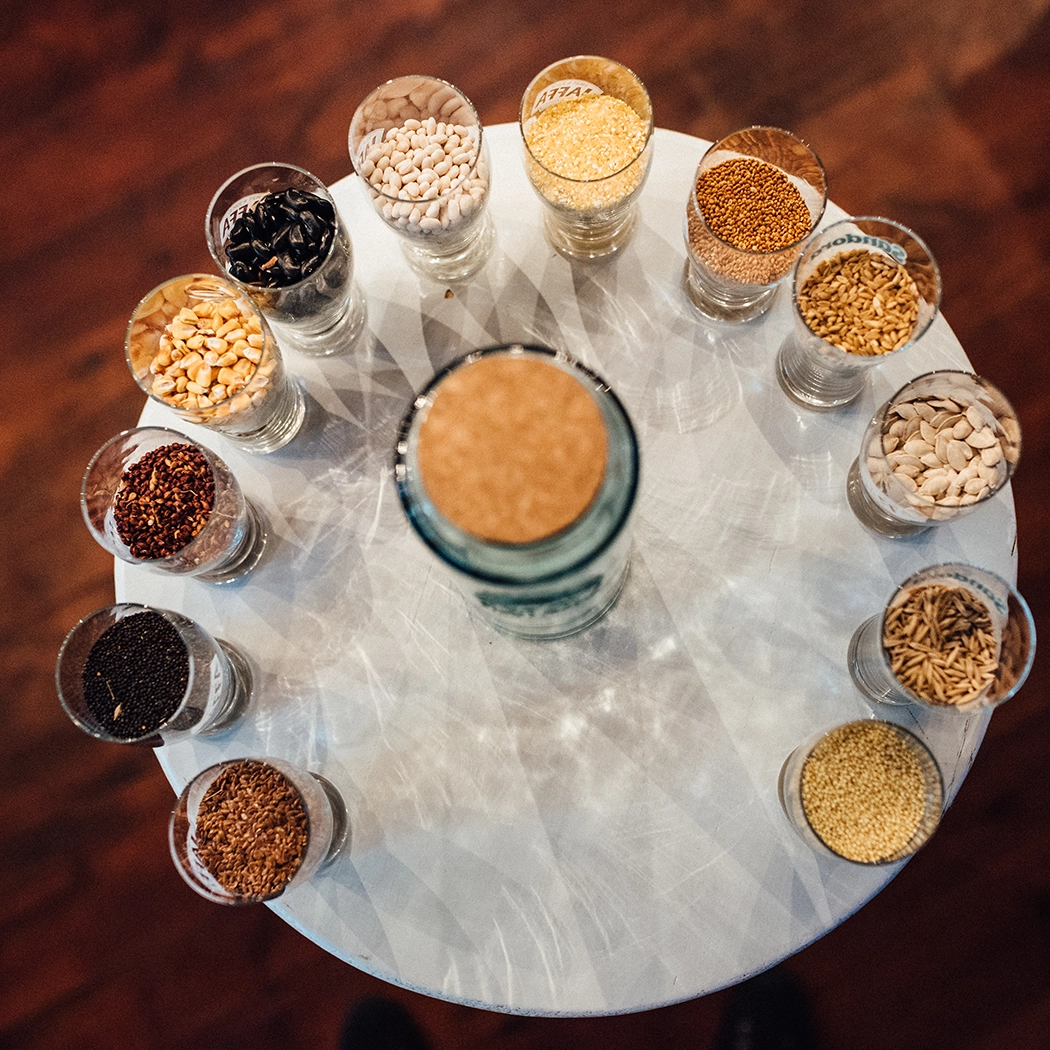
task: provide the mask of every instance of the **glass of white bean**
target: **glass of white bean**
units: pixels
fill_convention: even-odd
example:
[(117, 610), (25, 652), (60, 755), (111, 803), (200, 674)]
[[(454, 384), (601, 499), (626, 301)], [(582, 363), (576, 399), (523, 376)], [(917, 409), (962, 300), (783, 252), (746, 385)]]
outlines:
[(380, 217), (399, 234), (406, 259), (416, 272), (440, 281), (462, 280), (476, 273), (489, 257), (494, 237), (487, 209), (490, 168), (481, 123), (471, 101), (453, 85), (430, 76), (402, 76), (376, 87), (357, 108), (350, 125), (348, 139), (350, 157)]

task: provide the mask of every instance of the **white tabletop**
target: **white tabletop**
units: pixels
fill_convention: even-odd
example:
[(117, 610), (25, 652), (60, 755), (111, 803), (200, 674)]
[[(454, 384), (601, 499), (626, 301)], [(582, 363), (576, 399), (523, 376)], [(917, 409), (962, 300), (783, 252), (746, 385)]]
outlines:
[[(911, 571), (937, 561), (968, 560), (1015, 580), (1015, 523), (1010, 490), (959, 522), (904, 541), (878, 538), (861, 528), (845, 502), (844, 478), (874, 408), (910, 377), (933, 368), (969, 366), (943, 317), (917, 347), (879, 367), (859, 404), (834, 414), (809, 413), (787, 400), (774, 378), (773, 358), (791, 317), (784, 288), (764, 319), (736, 327), (705, 322), (682, 290), (684, 210), (693, 172), (707, 142), (659, 129), (635, 238), (621, 258), (572, 266), (545, 244), (539, 203), (525, 179), (516, 124), (486, 128), (493, 169), (490, 205), (499, 241), (493, 258), (477, 278), (452, 292), (414, 276), (352, 175), (332, 187), (354, 243), (356, 277), (368, 301), (371, 338), (356, 355), (328, 360), (287, 356), (310, 396), (309, 429), (283, 451), (254, 457), (192, 426), (193, 435), (220, 453), (270, 522), (265, 562), (245, 581), (221, 588), (116, 564), (117, 597), (179, 610), (246, 650), (257, 666), (257, 698), (244, 724), (218, 741), (193, 740), (157, 751), (174, 788), (220, 758), (273, 754), (326, 775), (346, 798), (352, 827), (351, 847), (329, 870), (270, 906), (297, 929), (340, 958), (383, 979), (450, 1000), (515, 1012), (576, 1015), (644, 1009), (707, 993), (759, 971), (820, 936), (878, 892), (901, 867), (866, 868), (816, 856), (795, 836), (777, 802), (777, 775), (786, 755), (812, 732), (873, 713), (852, 684), (844, 659), (849, 636)], [(477, 620), (403, 517), (390, 472), (396, 426), (416, 390), (440, 367), (471, 348), (527, 340), (565, 349), (610, 381), (634, 418), (643, 454), (631, 573), (620, 602), (600, 624), (565, 642), (511, 641)], [(886, 708), (878, 713), (917, 728), (942, 764), (951, 798), (974, 757), (989, 716)], [(150, 404), (142, 422), (180, 426), (164, 407)]]

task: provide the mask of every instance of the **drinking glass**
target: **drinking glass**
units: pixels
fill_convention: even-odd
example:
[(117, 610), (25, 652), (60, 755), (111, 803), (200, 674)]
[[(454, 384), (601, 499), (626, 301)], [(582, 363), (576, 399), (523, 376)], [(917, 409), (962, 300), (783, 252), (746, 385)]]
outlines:
[[(652, 156), (653, 113), (649, 94), (637, 75), (614, 60), (592, 55), (580, 55), (553, 62), (534, 77), (522, 97), (519, 114), (526, 173), (544, 208), (544, 229), (551, 246), (570, 259), (596, 259), (622, 250), (631, 239), (637, 220), (637, 201), (648, 174)], [(595, 101), (595, 96), (604, 96), (623, 105)], [(611, 143), (617, 153), (608, 157)]]
[[(689, 194), (684, 225), (686, 250), (685, 289), (692, 304), (706, 316), (719, 321), (738, 322), (758, 317), (770, 307), (779, 283), (791, 271), (806, 241), (823, 216), (828, 194), (824, 166), (811, 148), (793, 134), (775, 127), (754, 126), (736, 131), (712, 144), (699, 162)], [(727, 174), (749, 161), (771, 166), (769, 192), (755, 199), (749, 179), (727, 178)], [(700, 187), (704, 185), (704, 208), (697, 195)], [(792, 216), (790, 225), (781, 221)], [(765, 172), (759, 167), (750, 172)]]
[(438, 374), (416, 399), (400, 425), (394, 472), (403, 509), (416, 532), (449, 567), (479, 614), (500, 631), (520, 638), (543, 639), (567, 637), (596, 622), (614, 605), (628, 572), (630, 545), (628, 524), (638, 486), (639, 456), (634, 430), (623, 405), (603, 380), (566, 355), (538, 346), (504, 345), (468, 354)]
[(265, 319), (247, 296), (227, 279), (207, 274), (190, 274), (166, 281), (143, 298), (131, 316), (126, 335), (126, 355), (130, 372), (146, 395), (171, 409), (180, 420), (209, 428), (249, 452), (268, 453), (286, 445), (297, 435), (305, 417), (305, 401), (300, 387), (286, 373), (280, 349)]
[(953, 521), (994, 497), (1012, 477), (1021, 453), (1021, 431), (1016, 412), (1003, 394), (986, 379), (964, 371), (941, 370), (923, 374), (905, 385), (877, 410), (864, 432), (860, 454), (848, 470), (846, 489), (849, 504), (861, 524), (875, 532), (892, 537), (908, 536)]
[(100, 740), (119, 743), (170, 743), (187, 736), (214, 735), (228, 730), (243, 717), (252, 696), (252, 675), (248, 659), (231, 643), (214, 637), (193, 620), (173, 611), (132, 603), (122, 603), (98, 609), (75, 624), (61, 645), (56, 666), (56, 687), (67, 716), (83, 731)]
[[(344, 847), (350, 831), (345, 803), (333, 784), (318, 773), (306, 771), (276, 757), (232, 759), (215, 764), (196, 775), (181, 792), (169, 822), (169, 848), (177, 869), (189, 886), (211, 902), (228, 905), (249, 904), (273, 899), (303, 884), (334, 861)], [(266, 864), (274, 855), (266, 856), (265, 830), (241, 848), (216, 858), (214, 854), (202, 855), (211, 830), (223, 831), (221, 817), (216, 830), (214, 813), (207, 793), (221, 776), (224, 780), (214, 789), (224, 795), (227, 806), (242, 807), (246, 815), (238, 818), (238, 827), (229, 830), (229, 839), (241, 834), (252, 813), (272, 801), (255, 793), (252, 781), (259, 768), (270, 774), (305, 815), (305, 842), (292, 876), (271, 889), (254, 892), (247, 888), (253, 883), (246, 873), (254, 863), (260, 870), (254, 873), (258, 885), (264, 885), (274, 869)], [(213, 872), (213, 867), (222, 864), (222, 882)], [(204, 860), (212, 859), (212, 868)]]
[(474, 106), (459, 89), (440, 79), (427, 76), (401, 76), (376, 87), (354, 112), (348, 135), (349, 156), (380, 218), (400, 236), (403, 253), (415, 272), (437, 281), (459, 281), (475, 274), (488, 259), (495, 239), (487, 207), (490, 182), (490, 166), (482, 126)]
[[(264, 163), (248, 167), (231, 176), (217, 191), (208, 206), (205, 223), (206, 240), (213, 259), (226, 276), (257, 305), (280, 339), (303, 353), (323, 357), (350, 350), (366, 324), (365, 300), (354, 280), (352, 242), (327, 186), (311, 173), (292, 164)], [(279, 261), (271, 268), (283, 274), (279, 285), (249, 280), (237, 262), (255, 264), (261, 253)], [(236, 222), (248, 214), (255, 240), (230, 242)], [(260, 214), (260, 202), (273, 201), (272, 213)], [(319, 199), (319, 204), (299, 195), (303, 192)], [(309, 271), (296, 277), (304, 267)]]
[[(847, 661), (854, 683), (871, 701), (893, 705), (913, 704), (972, 713), (975, 709), (997, 706), (1016, 694), (1029, 674), (1035, 656), (1035, 626), (1031, 611), (1016, 589), (994, 573), (963, 563), (948, 563), (927, 567), (910, 576), (896, 590), (880, 614), (870, 617), (855, 630), (848, 647)], [(917, 637), (927, 628), (916, 619), (917, 644), (901, 647), (895, 659), (885, 643), (887, 620), (920, 588), (961, 589), (969, 601), (987, 613), (986, 641), (992, 661), (990, 673), (979, 677), (965, 675), (967, 657), (972, 667), (979, 653), (954, 635), (950, 620), (943, 638), (929, 634)]]
[[(921, 847), (935, 831), (942, 813), (944, 791), (942, 773), (929, 748), (912, 732), (895, 723), (861, 719), (815, 735), (795, 749), (782, 766), (778, 784), (780, 803), (791, 825), (807, 845), (825, 855), (860, 864), (881, 865), (902, 861)], [(887, 775), (888, 761), (895, 765), (898, 776)], [(815, 755), (815, 763), (807, 776), (807, 764)]]
[(854, 401), (864, 389), (870, 370), (918, 343), (936, 317), (941, 297), (941, 282), (938, 267), (925, 243), (909, 229), (888, 219), (863, 216), (835, 223), (812, 237), (796, 263), (793, 281), (793, 327), (778, 351), (775, 374), (786, 395), (805, 407), (818, 410), (836, 409)]
[[(102, 547), (125, 562), (168, 573), (190, 575), (205, 582), (223, 584), (243, 577), (257, 565), (266, 544), (266, 532), (261, 514), (244, 495), (229, 467), (210, 450), (175, 430), (158, 427), (141, 427), (118, 433), (97, 451), (87, 467), (81, 487), (81, 510), (90, 533)], [(177, 489), (132, 494), (129, 473), (142, 458), (179, 450), (190, 450), (202, 460), (204, 475), (191, 483), (196, 491), (211, 489), (206, 519), (195, 535), (189, 533), (184, 508), (189, 507)], [(185, 487), (190, 483), (183, 477), (178, 486)], [(140, 542), (147, 553), (137, 554)]]

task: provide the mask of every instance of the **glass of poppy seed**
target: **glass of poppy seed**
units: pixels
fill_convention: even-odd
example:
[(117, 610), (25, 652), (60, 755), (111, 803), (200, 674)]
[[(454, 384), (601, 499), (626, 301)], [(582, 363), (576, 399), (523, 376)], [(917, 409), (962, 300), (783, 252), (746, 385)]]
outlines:
[(806, 240), (822, 218), (827, 200), (827, 184), (823, 165), (810, 147), (788, 131), (756, 125), (733, 133), (712, 144), (699, 163), (687, 203), (684, 229), (687, 257), (684, 286), (691, 303), (706, 316), (722, 321), (747, 321), (768, 310), (779, 282), (791, 272)]
[(810, 238), (796, 264), (793, 279), (793, 326), (778, 351), (775, 373), (784, 392), (800, 406), (818, 410), (836, 409), (854, 401), (864, 389), (871, 371), (890, 356), (903, 353), (921, 339), (938, 315), (941, 292), (939, 269), (928, 247), (913, 231), (893, 221), (877, 217), (861, 216), (833, 224)]
[(911, 855), (927, 841), (938, 825), (943, 807), (943, 780), (937, 761), (925, 744), (913, 733), (895, 724), (872, 719), (847, 723), (810, 739), (790, 754), (781, 771), (778, 787), (782, 807), (793, 827), (810, 847), (857, 864), (895, 863)]
[(897, 588), (881, 613), (866, 620), (855, 631), (848, 646), (847, 663), (855, 685), (873, 702), (894, 705), (914, 704), (969, 713), (979, 708), (997, 706), (1017, 693), (1031, 669), (1035, 653), (1035, 627), (1030, 608), (1014, 587), (992, 572), (962, 563), (948, 563), (924, 568), (907, 579)]
[(325, 356), (350, 351), (364, 328), (367, 314), (365, 299), (353, 279), (353, 245), (330, 192), (318, 178), (302, 168), (287, 164), (263, 163), (245, 168), (229, 178), (215, 194), (206, 213), (205, 230), (209, 250), (220, 269), (254, 300), (280, 339), (306, 354)]
[(248, 296), (228, 279), (208, 274), (190, 274), (165, 281), (140, 300), (129, 321), (125, 344), (128, 369), (144, 393), (176, 414), (180, 420), (220, 433), (246, 451), (264, 454), (283, 447), (297, 435), (305, 418), (305, 400), (300, 386), (287, 374), (281, 351), (266, 320)]
[(544, 229), (551, 246), (570, 259), (599, 259), (621, 250), (629, 243), (637, 222), (636, 202), (645, 184), (652, 158), (653, 111), (649, 94), (640, 79), (628, 68), (610, 59), (592, 55), (579, 55), (553, 62), (534, 77), (523, 94), (519, 112), (519, 125), (524, 147), (524, 168), (532, 186), (544, 206)]
[(63, 641), (56, 665), (56, 686), (61, 703), (72, 721), (87, 734), (107, 742), (167, 744), (188, 734), (204, 735), (221, 733), (239, 722), (249, 704), (253, 678), (247, 658), (232, 644), (214, 637), (192, 620), (175, 612), (129, 602), (99, 609), (77, 623)]
[(194, 890), (215, 903), (234, 905), (271, 900), (301, 884), (333, 862), (345, 846), (350, 832), (345, 804), (335, 786), (319, 774), (303, 770), (284, 760), (269, 757), (236, 759), (219, 763), (197, 774), (182, 791), (169, 822), (169, 847), (178, 871)]
[(228, 466), (207, 448), (168, 428), (144, 427), (125, 431), (113, 437), (95, 453), (84, 475), (81, 490), (81, 511), (91, 534), (108, 551), (124, 561), (165, 572), (189, 575), (206, 582), (224, 583), (241, 578), (257, 565), (267, 541), (262, 515), (244, 495)]

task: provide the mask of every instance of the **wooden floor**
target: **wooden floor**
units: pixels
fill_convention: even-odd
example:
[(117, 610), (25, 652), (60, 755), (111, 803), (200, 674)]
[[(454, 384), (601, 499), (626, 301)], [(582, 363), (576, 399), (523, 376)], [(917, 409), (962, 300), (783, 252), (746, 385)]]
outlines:
[[(212, 267), (203, 238), (203, 213), (212, 193), (228, 174), (259, 159), (291, 160), (332, 182), (349, 172), (345, 132), (354, 107), (373, 85), (400, 73), (430, 72), (461, 86), (489, 124), (514, 120), (523, 86), (548, 61), (583, 51), (611, 56), (635, 69), (651, 91), (658, 125), (709, 138), (750, 123), (778, 123), (808, 138), (826, 162), (833, 199), (851, 212), (887, 215), (914, 227), (930, 244), (944, 271), (944, 311), (977, 369), (998, 383), (1018, 407), (1026, 438), (1013, 489), (1019, 518), (1020, 586), (1050, 640), (1048, 449), (1050, 430), (1050, 12), (1049, 0), (490, 0), (186, 0), (181, 5), (124, 0), (3, 1), (0, 17), (0, 153), (11, 190), (0, 213), (5, 296), (0, 374), (8, 395), (0, 421), (3, 571), (0, 774), (0, 1046), (8, 1050), (117, 1048), (124, 1050), (321, 1050), (332, 1046), (349, 1003), (385, 987), (329, 956), (264, 909), (228, 911), (193, 897), (175, 874), (164, 838), (172, 794), (150, 752), (95, 744), (64, 720), (53, 690), (53, 663), (60, 639), (78, 617), (113, 600), (112, 567), (80, 522), (77, 488), (88, 457), (108, 436), (136, 422), (142, 403), (123, 361), (123, 326), (134, 302), (163, 278)], [(972, 773), (934, 840), (870, 906), (786, 964), (809, 988), (827, 1046), (855, 1050), (990, 1050), (1050, 1047), (1050, 687), (1044, 659), (1020, 696), (996, 714)], [(726, 993), (645, 1014), (590, 1020), (527, 1019), (470, 1010), (393, 989), (429, 1030), (436, 1049), (710, 1047)]]

